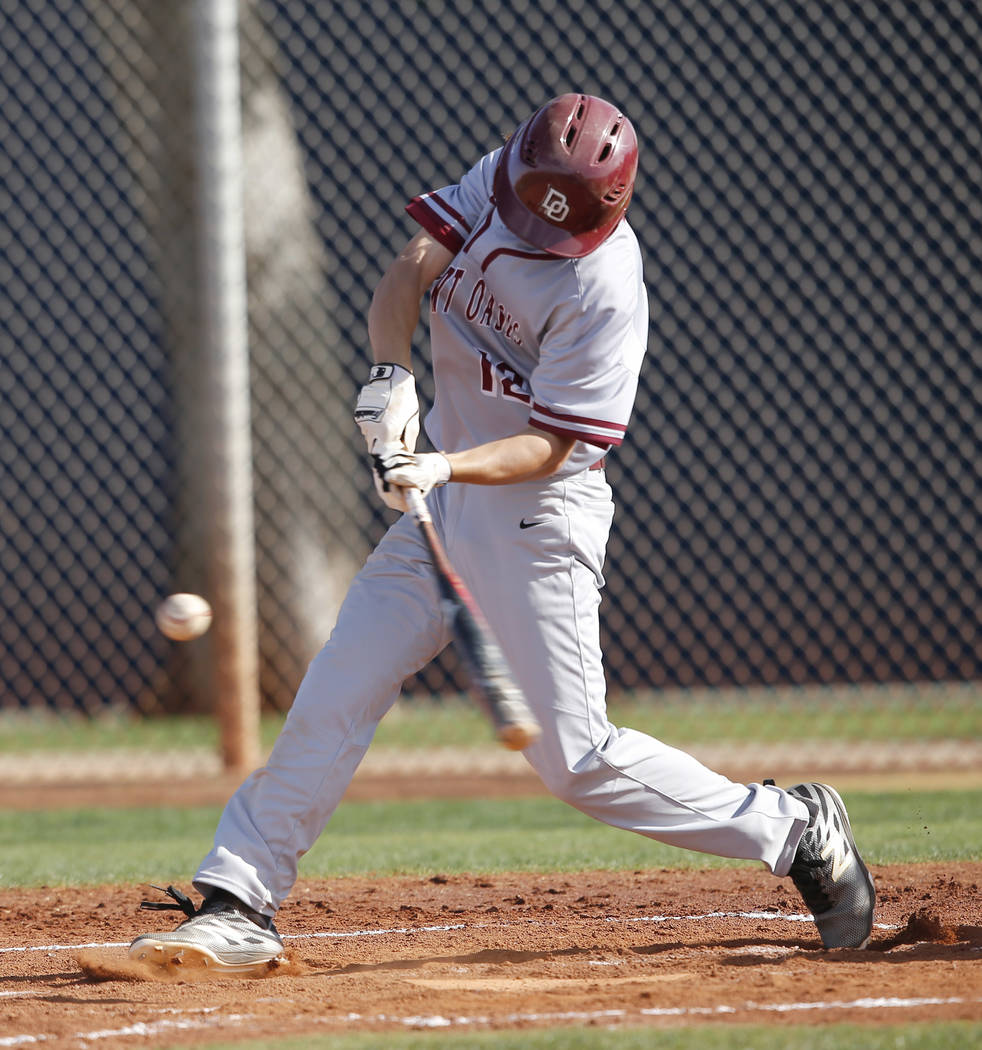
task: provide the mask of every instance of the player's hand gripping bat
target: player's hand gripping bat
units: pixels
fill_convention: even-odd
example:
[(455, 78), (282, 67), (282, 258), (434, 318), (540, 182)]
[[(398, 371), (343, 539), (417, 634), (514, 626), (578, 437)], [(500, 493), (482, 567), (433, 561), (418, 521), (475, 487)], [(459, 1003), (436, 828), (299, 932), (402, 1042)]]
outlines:
[(436, 530), (422, 494), (417, 488), (403, 488), (408, 508), (428, 547), (437, 579), (440, 595), (453, 628), (454, 639), (468, 669), (472, 695), (491, 717), (498, 740), (506, 747), (513, 750), (523, 750), (540, 736), (540, 727), (522, 694), (511, 678), (503, 656), (473, 598), (451, 564)]

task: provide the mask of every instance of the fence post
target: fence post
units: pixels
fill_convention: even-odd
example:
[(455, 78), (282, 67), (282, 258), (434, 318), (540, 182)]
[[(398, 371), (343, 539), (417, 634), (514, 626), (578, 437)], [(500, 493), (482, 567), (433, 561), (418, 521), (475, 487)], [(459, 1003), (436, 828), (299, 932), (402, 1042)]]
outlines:
[(195, 146), (198, 190), (198, 244), (202, 285), (200, 291), (202, 394), (207, 415), (205, 447), (200, 450), (201, 489), (206, 495), (201, 512), (207, 517), (200, 534), (207, 536), (206, 566), (214, 617), (212, 645), (216, 691), (216, 713), (220, 723), (222, 759), (226, 769), (244, 771), (256, 765), (259, 753), (259, 690), (247, 308), (245, 272), (237, 0), (193, 0)]

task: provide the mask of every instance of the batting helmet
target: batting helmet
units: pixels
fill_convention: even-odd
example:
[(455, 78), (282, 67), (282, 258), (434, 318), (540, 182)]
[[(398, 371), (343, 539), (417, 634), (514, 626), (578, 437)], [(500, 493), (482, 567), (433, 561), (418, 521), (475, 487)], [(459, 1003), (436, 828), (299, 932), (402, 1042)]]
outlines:
[(545, 104), (516, 130), (502, 150), (495, 171), (493, 189), (499, 214), (509, 230), (522, 240), (556, 256), (577, 258), (590, 253), (610, 235), (629, 205), (637, 168), (638, 149), (636, 134), (628, 118), (602, 98), (581, 94), (564, 94)]

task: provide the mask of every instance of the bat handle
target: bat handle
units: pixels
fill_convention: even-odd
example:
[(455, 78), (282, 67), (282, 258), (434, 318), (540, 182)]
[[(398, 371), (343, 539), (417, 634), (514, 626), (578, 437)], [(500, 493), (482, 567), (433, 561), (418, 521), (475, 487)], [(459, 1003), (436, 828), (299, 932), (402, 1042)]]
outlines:
[(410, 512), (417, 522), (431, 522), (432, 519), (421, 490), (407, 487), (403, 489), (403, 494)]

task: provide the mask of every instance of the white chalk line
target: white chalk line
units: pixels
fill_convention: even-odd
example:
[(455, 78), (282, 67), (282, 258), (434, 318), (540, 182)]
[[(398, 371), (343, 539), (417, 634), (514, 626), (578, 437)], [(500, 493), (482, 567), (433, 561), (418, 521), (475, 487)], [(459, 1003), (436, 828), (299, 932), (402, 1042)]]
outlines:
[[(222, 1027), (240, 1024), (252, 1015), (238, 1014), (221, 1014), (218, 1007), (205, 1007), (187, 1011), (169, 1009), (161, 1012), (174, 1014), (207, 1015), (213, 1016), (192, 1016), (133, 1022), (120, 1028), (77, 1032), (69, 1037), (83, 1042), (130, 1036), (146, 1038), (176, 1032), (213, 1027)], [(0, 1047), (17, 1047), (63, 1039), (66, 1037), (52, 1034), (24, 1034), (0, 1038)]]
[(777, 1013), (824, 1010), (909, 1009), (927, 1006), (946, 1006), (982, 1003), (982, 999), (921, 997), (905, 999), (897, 997), (867, 998), (852, 1000), (815, 1001), (784, 1003), (763, 1003), (750, 1001), (734, 1006), (726, 1005), (685, 1007), (641, 1008), (637, 1010), (611, 1009), (594, 1011), (528, 1012), (499, 1015), (460, 1016), (449, 1018), (439, 1015), (419, 1015), (403, 1017), (381, 1014), (368, 1016), (352, 1013), (339, 1017), (317, 1018), (318, 1023), (391, 1023), (413, 1028), (442, 1028), (525, 1023), (609, 1020), (627, 1021), (647, 1017), (709, 1017), (761, 1012)]
[(10, 946), (0, 948), (0, 953), (20, 953), (43, 952), (70, 951), (94, 948), (105, 948), (128, 947), (130, 942), (92, 942), (70, 945), (53, 944), (34, 946)]
[[(933, 1006), (953, 1006), (982, 1003), (982, 998), (967, 999), (960, 997), (866, 997), (861, 999), (778, 1003), (748, 1001), (738, 1005), (639, 1008), (635, 1011), (620, 1009), (589, 1011), (526, 1012), (497, 1015), (458, 1016), (450, 1018), (439, 1015), (394, 1016), (385, 1014), (363, 1015), (357, 1013), (308, 1019), (312, 1022), (324, 1024), (394, 1024), (409, 1028), (440, 1028), (506, 1025), (537, 1022), (556, 1023), (606, 1020), (628, 1022), (649, 1017), (715, 1017), (759, 1013), (785, 1013), (806, 1011), (857, 1010), (899, 1010)], [(73, 1038), (84, 1042), (129, 1036), (147, 1038), (171, 1032), (241, 1024), (252, 1015), (216, 1013), (217, 1006), (188, 1012), (203, 1015), (135, 1022), (120, 1028), (75, 1033)], [(0, 1038), (0, 1047), (15, 1047), (45, 1042), (62, 1037), (45, 1034), (26, 1034)]]
[[(469, 929), (503, 929), (519, 926), (539, 926), (548, 927), (557, 925), (556, 921), (521, 920), (508, 922), (434, 925), (348, 931), (325, 931), (310, 933), (283, 935), (283, 940), (339, 939), (393, 935), (411, 936), (431, 932), (446, 932)], [(720, 911), (693, 915), (657, 915), (626, 918), (606, 917), (599, 920), (613, 924), (658, 923), (680, 921), (703, 921), (719, 918), (749, 919), (798, 923), (813, 921), (810, 914), (788, 914), (758, 911), (748, 912)], [(14, 946), (0, 947), (0, 954), (11, 953), (74, 951), (83, 949), (128, 947), (130, 942), (91, 942), (80, 944), (53, 944), (34, 946)], [(897, 929), (896, 925), (876, 923), (875, 928), (886, 930)]]

